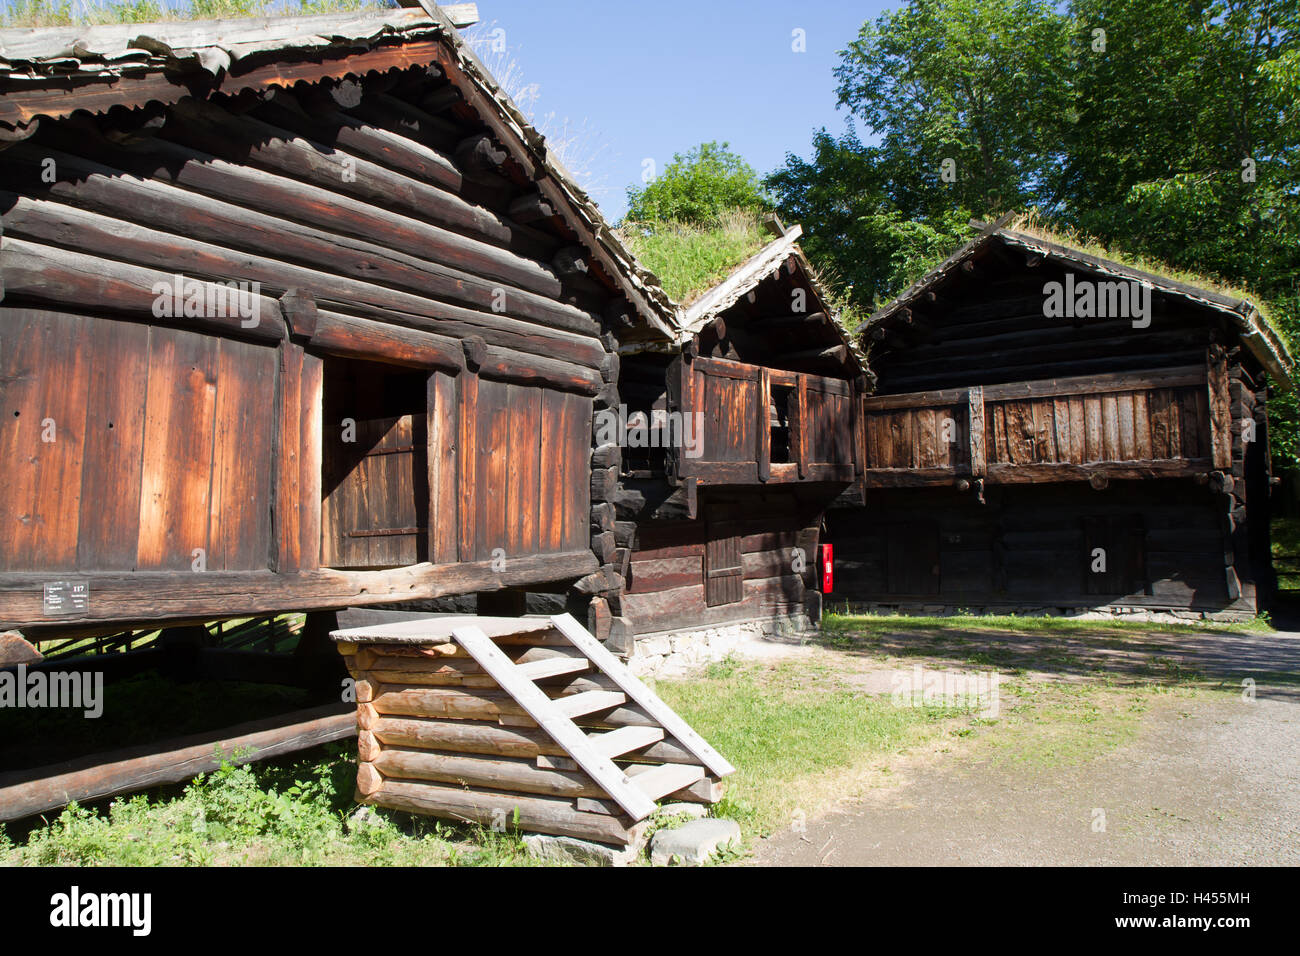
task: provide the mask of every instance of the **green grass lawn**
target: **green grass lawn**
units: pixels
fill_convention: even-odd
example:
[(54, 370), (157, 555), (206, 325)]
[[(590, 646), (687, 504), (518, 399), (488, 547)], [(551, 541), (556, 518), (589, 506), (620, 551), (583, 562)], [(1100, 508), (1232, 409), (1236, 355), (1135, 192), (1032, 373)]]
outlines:
[[(818, 642), (776, 660), (731, 660), (712, 665), (695, 678), (657, 682), (658, 693), (737, 767), (714, 814), (738, 820), (747, 844), (895, 782), (901, 770), (932, 761), (980, 760), (1032, 769), (1094, 759), (1134, 739), (1149, 708), (1169, 703), (1191, 707), (1204, 696), (1240, 692), (1239, 681), (1203, 674), (1196, 660), (1178, 652), (1180, 634), (1202, 628), (1027, 618), (990, 619), (827, 616)], [(45, 822), (0, 839), (0, 864), (147, 865), (528, 865), (520, 837), (354, 805), (352, 746), (335, 745), (288, 762), (225, 768), (183, 787), (114, 801), (107, 807), (69, 809)], [(975, 707), (896, 703), (889, 690), (893, 676), (917, 667), (999, 676), (1000, 706), (993, 714)]]

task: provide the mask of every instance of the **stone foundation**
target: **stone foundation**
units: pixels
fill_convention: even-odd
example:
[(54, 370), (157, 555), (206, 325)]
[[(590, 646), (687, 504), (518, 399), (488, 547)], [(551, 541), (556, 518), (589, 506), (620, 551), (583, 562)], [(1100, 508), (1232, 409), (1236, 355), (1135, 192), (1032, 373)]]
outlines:
[(755, 640), (774, 640), (794, 643), (815, 630), (806, 613), (786, 616), (723, 624), (687, 631), (661, 632), (637, 636), (635, 652), (628, 662), (629, 669), (639, 677), (678, 677), (687, 675), (711, 663), (723, 660), (745, 642)]
[(929, 605), (914, 604), (898, 605), (869, 602), (838, 603), (834, 611), (856, 614), (943, 617), (963, 615), (1012, 615), (1026, 617), (1061, 617), (1079, 621), (1128, 621), (1179, 624), (1212, 622), (1223, 623), (1249, 621), (1255, 616), (1253, 612), (1242, 609), (1202, 610), (1149, 608), (1137, 606), (1109, 605), (1090, 608), (1022, 605), (963, 607), (937, 604)]

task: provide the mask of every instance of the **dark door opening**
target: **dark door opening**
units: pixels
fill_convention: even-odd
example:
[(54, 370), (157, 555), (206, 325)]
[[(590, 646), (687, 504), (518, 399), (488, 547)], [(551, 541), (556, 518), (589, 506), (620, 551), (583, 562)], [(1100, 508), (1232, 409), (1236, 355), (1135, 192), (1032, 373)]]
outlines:
[(322, 512), (322, 565), (337, 568), (382, 568), (406, 566), (427, 560), (429, 499), (427, 453), (428, 374), (362, 361), (327, 359), (324, 366)]

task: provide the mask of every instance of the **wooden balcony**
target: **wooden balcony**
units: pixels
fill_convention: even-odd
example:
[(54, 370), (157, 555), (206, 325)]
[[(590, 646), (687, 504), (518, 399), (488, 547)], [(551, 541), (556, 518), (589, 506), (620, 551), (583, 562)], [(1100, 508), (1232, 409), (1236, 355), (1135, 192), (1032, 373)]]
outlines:
[(953, 484), (980, 478), (988, 483), (1024, 483), (1089, 480), (1099, 487), (1110, 479), (1192, 476), (1231, 469), (1231, 438), (1226, 370), (1221, 363), (1163, 369), (865, 398), (863, 407), (866, 487), (910, 487)]
[(670, 407), (685, 414), (700, 413), (700, 426), (694, 445), (676, 451), (674, 465), (678, 479), (694, 479), (699, 485), (733, 485), (827, 481), (851, 482), (860, 471), (861, 425), (858, 397), (854, 384), (842, 379), (771, 369), (723, 359), (698, 357), (675, 362), (669, 373)]

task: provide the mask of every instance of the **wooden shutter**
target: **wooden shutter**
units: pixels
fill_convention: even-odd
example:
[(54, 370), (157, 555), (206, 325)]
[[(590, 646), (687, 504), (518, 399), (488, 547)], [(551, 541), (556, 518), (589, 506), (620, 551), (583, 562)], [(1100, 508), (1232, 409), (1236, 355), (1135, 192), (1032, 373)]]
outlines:
[(706, 606), (716, 606), (741, 602), (743, 598), (744, 575), (740, 536), (730, 533), (734, 526), (726, 525), (710, 525), (705, 552), (705, 588)]

